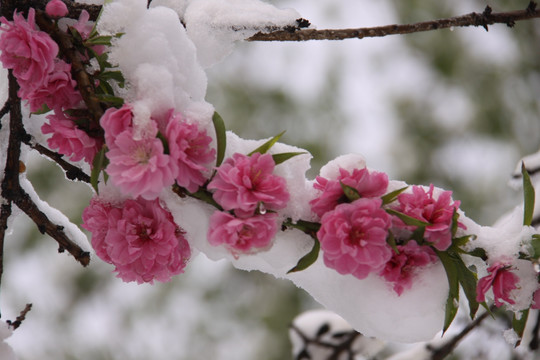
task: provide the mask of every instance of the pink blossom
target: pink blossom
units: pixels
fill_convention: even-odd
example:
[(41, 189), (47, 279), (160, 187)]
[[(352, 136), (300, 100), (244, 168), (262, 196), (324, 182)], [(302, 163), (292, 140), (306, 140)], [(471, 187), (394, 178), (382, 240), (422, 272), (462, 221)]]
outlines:
[(77, 127), (74, 121), (70, 119), (61, 111), (56, 111), (52, 114), (47, 116), (49, 123), (44, 123), (41, 129), (43, 134), (53, 134), (47, 141), (48, 145), (51, 149), (57, 149), (58, 153), (70, 157), (70, 161), (79, 161), (83, 159), (91, 165), (95, 155), (101, 148), (103, 143), (101, 139), (91, 137), (85, 132)]
[(89, 36), (93, 28), (93, 23), (89, 21), (90, 15), (89, 17), (89, 13), (85, 10), (82, 10), (79, 16), (78, 22), (72, 26), (72, 27), (76, 29), (81, 36), (83, 40), (86, 40)]
[(415, 274), (419, 269), (421, 267), (428, 265), (437, 261), (437, 257), (434, 251), (429, 246), (420, 246), (414, 241), (409, 241), (406, 245), (402, 245), (397, 246), (399, 254), (392, 252), (392, 257), (386, 264), (384, 268), (379, 274), (381, 276), (387, 281), (392, 283), (394, 291), (400, 296), (404, 290), (411, 288)]
[[(442, 191), (437, 198), (433, 198), (434, 186), (431, 184), (427, 193), (422, 186), (412, 186), (412, 193), (403, 193), (398, 196), (398, 200), (399, 204), (396, 210), (401, 212), (416, 219), (429, 223), (425, 229), (425, 239), (437, 249), (441, 251), (448, 249), (452, 241), (452, 221), (454, 210), (459, 209), (460, 201), (452, 202), (451, 191)], [(405, 225), (401, 220), (394, 218), (396, 227), (414, 230), (414, 227)], [(465, 228), (463, 224), (458, 222), (458, 227)]]
[(2, 33), (0, 36), (0, 60), (5, 68), (13, 69), (13, 73), (22, 88), (29, 90), (42, 84), (46, 81), (48, 75), (54, 68), (54, 60), (58, 53), (58, 45), (52, 40), (48, 34), (39, 30), (35, 23), (35, 9), (30, 7), (27, 22), (22, 15), (15, 12), (13, 18), (15, 19), (11, 22), (4, 17), (0, 18), (0, 22), (4, 25), (1, 29)]
[(171, 214), (160, 205), (158, 200), (149, 201), (140, 199), (134, 200), (127, 200), (119, 206), (114, 206), (99, 199), (93, 199), (83, 213), (83, 227), (92, 232), (92, 245), (96, 250), (96, 254), (103, 260), (114, 265), (119, 277), (126, 282), (135, 281), (140, 284), (146, 282), (151, 283), (155, 280), (163, 282), (169, 281), (173, 275), (182, 273), (191, 253), (190, 247), (184, 236), (182, 231), (174, 222)]
[(80, 93), (75, 89), (76, 83), (71, 76), (71, 65), (61, 61), (56, 61), (54, 71), (49, 73), (44, 82), (41, 86), (33, 88), (21, 87), (18, 93), (19, 97), (29, 101), (30, 109), (33, 113), (38, 110), (45, 104), (51, 109), (57, 109), (59, 110), (72, 108), (79, 104), (82, 100)]
[(289, 194), (286, 187), (285, 179), (279, 176), (273, 174), (275, 163), (271, 155), (256, 153), (250, 156), (235, 153), (232, 158), (228, 158), (217, 170), (217, 174), (209, 184), (208, 189), (216, 190), (213, 195), (214, 199), (226, 210), (234, 210), (236, 215), (244, 217), (252, 215), (261, 202), (267, 210), (278, 210), (285, 207), (289, 199)]
[(382, 200), (378, 198), (361, 198), (352, 203), (340, 204), (335, 209), (324, 214), (321, 220), (321, 227), (317, 234), (324, 256), (324, 261), (327, 266), (336, 270), (341, 274), (351, 274), (360, 279), (366, 278), (372, 272), (379, 272), (392, 257), (392, 250), (386, 241), (388, 229), (391, 223), (390, 216), (381, 208)]
[(340, 174), (337, 180), (329, 180), (318, 175), (314, 184), (314, 188), (322, 191), (319, 197), (310, 202), (311, 208), (314, 213), (321, 217), (327, 212), (332, 210), (340, 203), (348, 202), (344, 194), (341, 183), (356, 189), (361, 197), (365, 198), (378, 197), (382, 195), (386, 192), (388, 184), (388, 177), (385, 173), (372, 171), (371, 173), (367, 168), (357, 169), (353, 170), (352, 174), (342, 168), (339, 169)]
[(113, 184), (117, 186), (123, 193), (136, 197), (140, 196), (148, 200), (156, 198), (164, 188), (174, 184), (175, 172), (171, 165), (169, 155), (164, 154), (163, 142), (155, 137), (158, 133), (154, 123), (153, 134), (151, 130), (148, 136), (138, 139), (134, 139), (134, 129), (126, 129), (117, 136), (112, 144), (107, 143), (109, 150), (106, 155), (110, 162), (106, 169)]
[(519, 281), (519, 277), (512, 272), (509, 265), (501, 262), (498, 262), (488, 268), (488, 275), (479, 280), (477, 286), (477, 296), (476, 300), (479, 302), (484, 302), (486, 293), (491, 287), (494, 295), (495, 304), (498, 308), (503, 305), (503, 301), (509, 304), (515, 304), (514, 300), (510, 298), (511, 291), (517, 288), (517, 284)]
[(205, 172), (207, 172), (206, 167), (202, 164), (207, 164), (211, 162), (215, 159), (215, 149), (210, 148), (209, 146), (213, 139), (207, 135), (205, 130), (200, 130), (196, 124), (190, 124), (182, 120), (179, 114), (174, 114), (172, 110), (169, 113), (169, 118), (165, 133), (168, 143), (171, 159), (178, 167), (178, 172), (176, 176), (177, 184), (185, 188), (191, 192), (196, 192), (200, 186), (204, 184), (206, 180)]
[(531, 308), (534, 309), (540, 309), (540, 289), (539, 289), (535, 291), (533, 295), (533, 301), (531, 305)]
[(52, 0), (47, 3), (47, 4), (45, 9), (47, 14), (52, 17), (55, 18), (59, 18), (64, 16), (68, 14), (68, 10), (66, 5), (65, 4), (65, 3), (60, 0)]
[(112, 108), (107, 109), (100, 119), (100, 124), (104, 131), (105, 135), (105, 140), (106, 144), (110, 147), (114, 146), (114, 140), (118, 135), (132, 126), (132, 119), (133, 117), (131, 104), (125, 103), (120, 109)]
[(240, 253), (254, 253), (254, 252), (267, 249), (270, 245), (273, 238), (277, 231), (277, 213), (268, 213), (247, 218), (238, 218), (226, 212), (215, 211), (210, 219), (210, 225), (208, 235), (209, 243), (214, 246), (218, 246), (223, 245), (230, 250), (233, 254)]

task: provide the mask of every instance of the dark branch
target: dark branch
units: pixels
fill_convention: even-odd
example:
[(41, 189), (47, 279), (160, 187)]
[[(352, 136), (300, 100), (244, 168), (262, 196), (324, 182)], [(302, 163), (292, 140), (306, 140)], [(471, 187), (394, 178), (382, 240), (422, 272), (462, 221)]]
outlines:
[(18, 87), (17, 82), (10, 69), (8, 73), (9, 87), (9, 102), (11, 103), (10, 120), (10, 132), (4, 178), (1, 185), (1, 194), (3, 198), (14, 203), (34, 221), (42, 233), (46, 233), (56, 240), (59, 244), (59, 252), (66, 250), (71, 254), (84, 266), (88, 265), (90, 260), (90, 256), (88, 252), (83, 251), (79, 246), (68, 238), (64, 232), (62, 227), (52, 223), (44, 213), (40, 211), (36, 204), (32, 201), (27, 193), (21, 188), (19, 180), (19, 168), (20, 149), (22, 141), (26, 134), (22, 123), (21, 102), (17, 95)]
[(31, 199), (29, 195), (20, 187), (16, 195), (11, 199), (15, 205), (16, 205), (31, 218), (38, 227), (39, 231), (47, 234), (57, 241), (59, 245), (58, 252), (63, 252), (66, 250), (77, 259), (76, 260), (84, 266), (88, 265), (90, 261), (90, 253), (82, 250), (78, 245), (68, 238), (64, 231), (62, 226), (52, 223), (49, 219), (38, 207)]
[(305, 354), (309, 356), (308, 349), (307, 351), (309, 345), (314, 344), (320, 347), (331, 349), (332, 353), (329, 355), (328, 360), (337, 360), (343, 358), (340, 356), (344, 353), (348, 354), (348, 358), (352, 359), (355, 355), (353, 351), (352, 346), (357, 337), (362, 336), (362, 334), (358, 332), (353, 330), (345, 333), (340, 337), (344, 340), (336, 344), (327, 342), (321, 340), (317, 337), (312, 339), (306, 335), (298, 328), (293, 324), (290, 325), (291, 329), (295, 331), (302, 339), (304, 343), (304, 348), (300, 354)]
[[(455, 349), (459, 342), (475, 328), (481, 324), (491, 313), (487, 311), (479, 316), (462, 330), (459, 334), (456, 335), (452, 338), (445, 344), (439, 348), (435, 348), (427, 344), (427, 349), (432, 352), (431, 360), (442, 360), (447, 356)], [(492, 306), (491, 310), (496, 309)]]
[(6, 323), (14, 330), (18, 328), (26, 318), (27, 313), (31, 310), (32, 306), (32, 304), (26, 304), (25, 308), (21, 311), (19, 316), (17, 317), (15, 321), (13, 321), (7, 320)]
[(329, 29), (323, 30), (309, 29), (292, 32), (286, 30), (282, 30), (268, 33), (258, 33), (245, 40), (250, 41), (296, 41), (319, 40), (340, 40), (354, 38), (362, 39), (368, 37), (383, 37), (388, 35), (405, 34), (435, 30), (446, 28), (480, 26), (488, 30), (488, 25), (500, 23), (512, 27), (518, 21), (526, 20), (540, 17), (540, 11), (536, 9), (536, 3), (530, 2), (528, 6), (525, 10), (521, 10), (509, 12), (493, 13), (488, 5), (483, 13), (472, 13), (461, 16), (444, 19), (401, 25), (397, 24), (370, 28), (342, 29)]
[[(30, 8), (39, 9), (44, 10), (47, 3), (51, 0), (10, 0), (10, 2), (16, 3), (12, 6), (10, 8), (2, 9), (2, 15), (6, 16), (10, 20), (14, 9), (15, 9), (21, 12), (26, 12)], [(69, 16), (74, 18), (78, 18), (83, 10), (86, 10), (89, 14), (91, 20), (95, 21), (100, 13), (101, 7), (100, 5), (81, 4), (75, 1), (63, 0), (63, 1), (67, 6), (69, 12)]]
[(90, 183), (90, 176), (88, 175), (79, 168), (64, 160), (62, 155), (50, 150), (43, 146), (39, 144), (34, 142), (30, 137), (25, 137), (23, 140), (24, 143), (41, 154), (49, 158), (58, 164), (65, 172), (67, 178), (73, 181), (80, 181)]

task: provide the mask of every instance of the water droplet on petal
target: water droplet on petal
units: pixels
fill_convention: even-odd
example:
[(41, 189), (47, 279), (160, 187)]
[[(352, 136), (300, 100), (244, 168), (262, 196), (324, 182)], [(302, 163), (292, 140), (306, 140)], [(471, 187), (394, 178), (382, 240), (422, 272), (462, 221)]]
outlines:
[(258, 212), (262, 215), (266, 214), (267, 211), (264, 205), (264, 203), (260, 202), (258, 208)]

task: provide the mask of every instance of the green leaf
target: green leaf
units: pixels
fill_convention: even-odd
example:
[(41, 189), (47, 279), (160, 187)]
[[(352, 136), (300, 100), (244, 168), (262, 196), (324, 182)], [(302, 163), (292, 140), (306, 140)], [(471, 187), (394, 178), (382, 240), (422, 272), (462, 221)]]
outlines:
[(109, 81), (107, 80), (112, 80), (116, 81), (121, 87), (125, 82), (125, 79), (121, 71), (106, 71), (101, 73), (96, 77), (100, 80)]
[(525, 167), (524, 162), (522, 162), (522, 166), (521, 170), (523, 179), (524, 201), (524, 216), (523, 225), (530, 226), (532, 223), (534, 213), (535, 199), (535, 191), (533, 186), (529, 175)]
[(289, 153), (285, 153), (273, 154), (272, 157), (276, 165), (280, 164), (293, 157), (304, 154), (307, 154), (307, 152), (287, 152)]
[(459, 223), (458, 221), (459, 217), (459, 213), (458, 213), (456, 208), (454, 208), (452, 219), (451, 230), (452, 238), (454, 238), (458, 229)]
[(535, 259), (539, 259), (540, 257), (540, 235), (536, 234), (532, 236), (531, 243), (532, 248), (533, 252), (531, 256)]
[(395, 238), (392, 232), (390, 231), (388, 231), (388, 235), (386, 240), (389, 245), (393, 250), (395, 253), (399, 255), (399, 250), (398, 250)]
[(219, 167), (223, 161), (226, 147), (226, 134), (225, 125), (223, 120), (221, 116), (216, 112), (214, 112), (212, 120), (215, 128), (217, 143), (217, 148), (216, 167)]
[(396, 216), (400, 219), (407, 225), (420, 227), (424, 227), (426, 226), (430, 224), (428, 223), (412, 217), (400, 212), (393, 209), (385, 209), (388, 214)]
[(248, 156), (250, 156), (256, 153), (260, 153), (263, 154), (267, 152), (281, 137), (285, 132), (286, 131), (284, 131), (279, 134), (275, 136), (248, 154)]
[(223, 211), (223, 208), (214, 200), (212, 195), (210, 192), (203, 188), (199, 188), (196, 192), (192, 193), (188, 192), (189, 191), (185, 190), (185, 193), (194, 198), (198, 199), (211, 205), (218, 209), (218, 210)]
[(102, 102), (112, 105), (114, 107), (120, 107), (124, 104), (124, 99), (122, 98), (107, 94), (96, 94), (97, 98)]
[(294, 267), (287, 272), (288, 273), (296, 272), (304, 270), (314, 263), (317, 260), (320, 249), (320, 244), (318, 240), (314, 238), (314, 244), (312, 250), (307, 254), (300, 259), (295, 267)]
[(45, 104), (43, 104), (43, 106), (38, 110), (34, 112), (31, 113), (34, 115), (39, 115), (47, 113), (52, 110)]
[(454, 256), (451, 256), (453, 261), (456, 263), (456, 267), (460, 284), (463, 289), (469, 304), (470, 316), (473, 320), (480, 304), (476, 300), (476, 294), (477, 278), (476, 274), (469, 269), (465, 264), (459, 255), (455, 254)]
[(393, 202), (397, 199), (398, 195), (405, 191), (408, 187), (409, 186), (407, 186), (391, 192), (381, 197), (382, 201), (383, 201), (383, 205), (385, 205)]
[(456, 268), (456, 264), (452, 259), (448, 253), (435, 250), (444, 267), (446, 272), (449, 285), (449, 292), (445, 308), (445, 316), (443, 328), (443, 334), (444, 334), (456, 316), (459, 305), (459, 286), (458, 269)]
[(345, 195), (350, 202), (352, 202), (362, 197), (360, 195), (358, 191), (358, 190), (352, 187), (347, 185), (340, 181), (340, 184), (343, 191)]
[(518, 320), (516, 314), (514, 314), (512, 322), (512, 327), (513, 329), (519, 337), (520, 339), (516, 342), (515, 347), (519, 346), (523, 337), (523, 335), (526, 325), (529, 313), (529, 309), (527, 309), (520, 312), (520, 316)]
[(487, 260), (487, 255), (486, 251), (482, 248), (475, 248), (475, 249), (469, 252), (467, 252), (468, 255), (480, 258), (484, 260), (484, 261)]
[(107, 166), (108, 160), (105, 155), (107, 148), (104, 144), (101, 149), (95, 156), (93, 160), (92, 169), (91, 173), (90, 180), (91, 185), (98, 194), (98, 189), (99, 175), (103, 169)]
[(461, 237), (455, 238), (452, 239), (452, 246), (456, 251), (460, 251), (460, 247), (462, 247), (466, 245), (471, 239), (475, 239), (476, 237), (476, 235), (466, 235)]
[(99, 36), (99, 35), (87, 39), (84, 43), (85, 46), (103, 45), (110, 46), (113, 36)]
[(296, 222), (292, 222), (292, 218), (288, 218), (283, 224), (284, 226), (294, 228), (302, 231), (307, 234), (309, 234), (313, 236), (318, 232), (321, 226), (321, 224), (316, 222), (311, 222), (303, 220), (299, 220)]
[(104, 94), (111, 96), (114, 96), (114, 91), (110, 84), (108, 82), (104, 81), (100, 81), (99, 84), (99, 85), (96, 89), (96, 91), (97, 95)]

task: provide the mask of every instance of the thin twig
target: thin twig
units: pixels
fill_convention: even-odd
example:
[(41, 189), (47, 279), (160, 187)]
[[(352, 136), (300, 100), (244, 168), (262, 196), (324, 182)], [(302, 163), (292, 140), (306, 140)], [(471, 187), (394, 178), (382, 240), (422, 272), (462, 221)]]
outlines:
[(540, 17), (540, 11), (536, 9), (537, 4), (531, 1), (526, 9), (517, 11), (494, 13), (488, 5), (482, 13), (475, 12), (460, 16), (449, 18), (402, 25), (393, 24), (385, 26), (366, 28), (344, 29), (326, 29), (322, 30), (310, 29), (294, 31), (283, 30), (267, 33), (258, 33), (245, 40), (250, 41), (296, 41), (319, 40), (340, 40), (353, 38), (380, 37), (398, 34), (407, 34), (449, 28), (461, 27), (480, 26), (488, 30), (488, 25), (500, 23), (512, 27), (518, 21), (526, 20)]
[(6, 323), (14, 330), (18, 328), (26, 318), (26, 316), (31, 309), (32, 308), (32, 304), (31, 303), (27, 304), (26, 304), (25, 308), (21, 311), (19, 316), (17, 317), (15, 321), (13, 321), (7, 320)]
[(306, 335), (297, 327), (293, 323), (289, 326), (301, 337), (304, 344), (304, 348), (301, 352), (307, 353), (308, 345), (312, 344), (332, 350), (332, 353), (329, 355), (328, 360), (335, 360), (340, 359), (340, 357), (345, 351), (351, 360), (354, 355), (352, 345), (358, 336), (362, 336), (362, 334), (354, 330), (344, 334), (345, 339), (341, 342), (337, 344), (327, 342), (323, 341), (318, 338), (311, 339)]
[(481, 324), (490, 314), (490, 311), (496, 309), (492, 306), (490, 310), (477, 317), (477, 318), (465, 327), (461, 332), (450, 339), (447, 343), (442, 346), (437, 348), (427, 345), (427, 349), (432, 352), (431, 360), (442, 360), (447, 356), (455, 349), (459, 342), (475, 328)]
[[(3, 106), (0, 110), (0, 119), (10, 111), (10, 102), (7, 100)], [(2, 126), (0, 122), (0, 130)]]
[(90, 183), (90, 176), (85, 173), (82, 169), (64, 160), (62, 155), (48, 149), (40, 144), (35, 142), (29, 137), (25, 137), (23, 140), (24, 143), (41, 154), (49, 158), (58, 164), (65, 172), (67, 178), (73, 181), (80, 181)]

